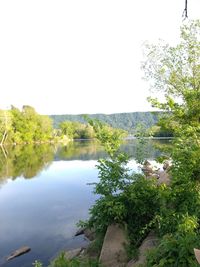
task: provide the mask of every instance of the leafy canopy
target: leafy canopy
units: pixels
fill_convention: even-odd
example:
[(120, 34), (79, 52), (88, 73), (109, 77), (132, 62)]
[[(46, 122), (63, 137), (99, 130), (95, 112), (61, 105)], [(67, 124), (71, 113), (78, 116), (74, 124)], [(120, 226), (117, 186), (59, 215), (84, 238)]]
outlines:
[(160, 210), (154, 219), (155, 225), (158, 232), (161, 237), (160, 245), (152, 252), (147, 261), (147, 266), (169, 267), (176, 266), (189, 266), (194, 267), (198, 266), (194, 256), (193, 247), (200, 247), (200, 228), (199, 224), (200, 212), (200, 197), (199, 190), (200, 168), (199, 162), (200, 154), (200, 21), (190, 21), (181, 27), (180, 43), (175, 46), (162, 43), (158, 45), (146, 45), (146, 60), (143, 64), (146, 78), (151, 81), (151, 85), (155, 90), (159, 90), (163, 92), (165, 97), (165, 101), (161, 103), (157, 98), (148, 98), (153, 106), (165, 111), (165, 116), (161, 122), (163, 126), (173, 131), (174, 138), (171, 150), (171, 157), (173, 162), (173, 166), (170, 173), (171, 177), (171, 184), (163, 193)]

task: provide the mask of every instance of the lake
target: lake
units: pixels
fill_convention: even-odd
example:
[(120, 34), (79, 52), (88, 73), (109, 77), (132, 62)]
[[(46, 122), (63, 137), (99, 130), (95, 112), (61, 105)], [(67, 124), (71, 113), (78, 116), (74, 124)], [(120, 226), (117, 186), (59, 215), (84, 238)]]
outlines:
[[(95, 167), (99, 158), (107, 156), (101, 146), (97, 143), (93, 141), (76, 141), (65, 146), (57, 145), (32, 145), (8, 147), (4, 151), (0, 150), (0, 240), (0, 266), (17, 267), (30, 267), (35, 260), (41, 260), (45, 267), (51, 259), (60, 251), (79, 247), (87, 243), (83, 236), (73, 237), (77, 229), (76, 223), (80, 220), (84, 220), (88, 218), (88, 213), (89, 209), (97, 197), (92, 192), (93, 187), (87, 184), (98, 181), (98, 173)], [(159, 147), (169, 142), (165, 140), (149, 140), (142, 151), (148, 159), (152, 160), (160, 154)], [(131, 155), (132, 159), (130, 165), (134, 171), (138, 171), (135, 159), (137, 152), (137, 140), (129, 140), (122, 145), (121, 149)], [(5, 257), (15, 250), (25, 245), (31, 247), (31, 251), (6, 263)], [(157, 148), (153, 148), (156, 143)]]

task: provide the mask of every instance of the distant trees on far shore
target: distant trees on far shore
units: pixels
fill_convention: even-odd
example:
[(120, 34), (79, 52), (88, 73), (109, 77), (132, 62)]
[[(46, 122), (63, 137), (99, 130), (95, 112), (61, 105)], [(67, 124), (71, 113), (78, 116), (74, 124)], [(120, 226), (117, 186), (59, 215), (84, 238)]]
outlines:
[(53, 139), (53, 127), (52, 120), (47, 116), (38, 114), (32, 106), (24, 105), (21, 110), (13, 106), (12, 105), (10, 110), (0, 110), (0, 136), (1, 144), (8, 143), (13, 143), (20, 144), (25, 143), (40, 142), (44, 142), (49, 141)]

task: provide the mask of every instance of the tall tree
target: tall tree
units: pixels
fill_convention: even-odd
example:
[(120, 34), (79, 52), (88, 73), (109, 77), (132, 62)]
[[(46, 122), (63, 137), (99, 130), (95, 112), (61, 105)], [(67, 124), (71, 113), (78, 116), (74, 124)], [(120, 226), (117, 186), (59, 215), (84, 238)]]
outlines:
[(29, 106), (23, 106), (22, 111), (12, 106), (11, 110), (12, 116), (13, 141), (17, 143), (20, 143), (25, 142), (30, 143), (36, 141), (46, 141), (52, 138), (52, 120), (47, 116), (40, 115), (36, 112), (34, 108)]
[[(150, 80), (153, 88), (164, 92), (165, 96), (165, 100), (162, 104), (157, 99), (149, 98), (153, 106), (161, 109), (167, 112), (168, 115), (165, 121), (167, 127), (173, 129), (174, 134), (179, 138), (179, 149), (182, 145), (181, 156), (183, 151), (185, 151), (185, 157), (180, 157), (183, 163), (189, 165), (189, 161), (192, 165), (196, 161), (196, 172), (199, 167), (196, 159), (199, 155), (200, 145), (200, 69), (200, 20), (185, 23), (181, 28), (180, 43), (173, 47), (167, 44), (153, 45), (147, 45), (146, 55), (147, 59), (143, 64), (143, 68), (145, 72), (147, 80)], [(193, 150), (188, 148), (193, 147)]]
[(0, 145), (2, 146), (6, 140), (10, 131), (11, 131), (11, 121), (12, 121), (11, 117), (11, 113), (9, 111), (5, 110), (0, 110)]
[(175, 137), (171, 149), (171, 154), (173, 165), (171, 169), (171, 183), (169, 189), (166, 187), (164, 196), (159, 215), (156, 220), (158, 221), (157, 228), (162, 239), (154, 254), (149, 257), (147, 266), (161, 266), (165, 267), (180, 266), (190, 266), (194, 267), (198, 266), (194, 256), (193, 250), (194, 246), (199, 246), (200, 237), (199, 232), (200, 204), (199, 186), (200, 174), (199, 162), (200, 154), (200, 21), (189, 21), (181, 27), (180, 43), (173, 47), (167, 44), (153, 45), (148, 45), (146, 52), (146, 60), (143, 65), (146, 77), (150, 81), (153, 88), (164, 92), (165, 99), (162, 103), (157, 99), (149, 98), (153, 106), (166, 111), (166, 118), (161, 122), (172, 129)]

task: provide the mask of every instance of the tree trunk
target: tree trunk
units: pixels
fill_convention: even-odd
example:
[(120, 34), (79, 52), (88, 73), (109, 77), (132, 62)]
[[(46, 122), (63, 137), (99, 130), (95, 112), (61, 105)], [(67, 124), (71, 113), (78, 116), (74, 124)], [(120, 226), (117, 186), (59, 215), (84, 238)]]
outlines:
[(5, 139), (6, 141), (7, 135), (7, 131), (4, 131), (4, 133), (1, 141), (0, 146), (3, 146)]

